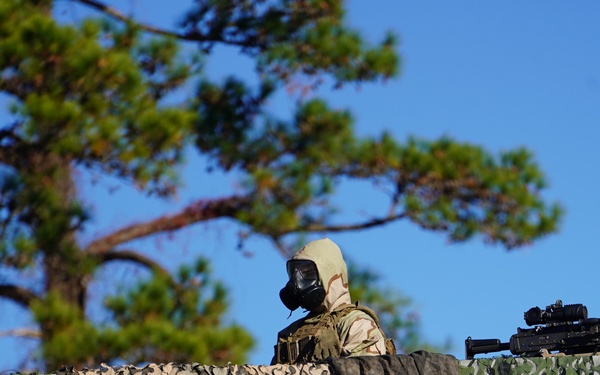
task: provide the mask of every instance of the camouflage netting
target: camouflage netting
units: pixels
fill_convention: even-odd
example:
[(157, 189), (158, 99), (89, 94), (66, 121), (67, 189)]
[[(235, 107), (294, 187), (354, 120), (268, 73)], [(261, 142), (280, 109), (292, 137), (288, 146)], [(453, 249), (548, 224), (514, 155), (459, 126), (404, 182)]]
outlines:
[(190, 364), (186, 364), (169, 363), (167, 364), (152, 364), (142, 367), (137, 367), (128, 365), (116, 367), (111, 367), (104, 364), (98, 369), (85, 369), (78, 371), (71, 368), (64, 368), (54, 373), (57, 375), (146, 375), (150, 374), (155, 375), (257, 375), (267, 374), (280, 375), (286, 374), (307, 375), (317, 374), (322, 375), (330, 374), (329, 367), (327, 364), (317, 364), (311, 363), (299, 365), (276, 365), (272, 366), (258, 365), (234, 365), (222, 366), (202, 365), (194, 363)]
[(144, 367), (125, 366), (111, 367), (104, 365), (98, 369), (76, 371), (71, 368), (64, 368), (54, 373), (58, 375), (195, 375), (284, 375), (290, 374), (299, 375), (378, 374), (382, 375), (395, 374), (420, 375), (458, 375), (458, 361), (454, 356), (424, 352), (417, 352), (407, 355), (389, 355), (342, 358), (330, 358), (322, 362), (292, 365), (255, 366), (251, 365), (231, 365), (223, 367), (194, 364), (150, 364)]
[(465, 360), (459, 361), (460, 375), (484, 375), (493, 374), (497, 375), (520, 374), (563, 374), (567, 375), (571, 374), (575, 375), (584, 374), (600, 374), (600, 356), (555, 356), (546, 358), (538, 357), (532, 358), (510, 357), (502, 357), (483, 359)]
[(99, 369), (85, 369), (78, 371), (72, 368), (64, 368), (53, 373), (57, 375), (217, 375), (261, 375), (265, 374), (280, 375), (349, 375), (436, 374), (480, 375), (549, 374), (600, 374), (600, 356), (559, 356), (544, 358), (501, 357), (469, 360), (457, 360), (454, 356), (421, 352), (405, 355), (370, 357), (333, 358), (323, 362), (293, 365), (242, 365), (212, 366), (196, 364), (150, 364), (143, 367), (127, 366), (111, 367), (103, 364)]

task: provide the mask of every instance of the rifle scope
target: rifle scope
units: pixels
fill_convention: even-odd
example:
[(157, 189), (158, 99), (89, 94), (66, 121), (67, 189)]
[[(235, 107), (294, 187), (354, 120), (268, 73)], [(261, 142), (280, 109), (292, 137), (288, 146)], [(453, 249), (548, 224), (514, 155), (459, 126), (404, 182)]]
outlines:
[(524, 313), (524, 318), (527, 325), (531, 326), (541, 324), (550, 324), (575, 322), (583, 319), (587, 319), (588, 316), (587, 307), (582, 304), (572, 304), (563, 306), (561, 300), (557, 300), (555, 304), (550, 305), (546, 307), (545, 311), (542, 310), (537, 306), (530, 309)]

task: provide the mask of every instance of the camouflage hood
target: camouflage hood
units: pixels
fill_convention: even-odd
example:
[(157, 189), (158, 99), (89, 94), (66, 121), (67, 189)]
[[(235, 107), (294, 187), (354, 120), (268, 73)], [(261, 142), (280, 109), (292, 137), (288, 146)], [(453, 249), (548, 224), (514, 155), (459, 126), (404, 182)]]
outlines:
[(327, 238), (311, 241), (301, 248), (291, 259), (294, 260), (311, 260), (316, 264), (320, 279), (325, 289), (326, 293), (325, 299), (322, 306), (328, 310), (326, 311), (331, 311), (343, 304), (347, 304), (351, 303), (350, 293), (348, 287), (348, 278), (347, 267), (342, 255), (340, 248), (334, 242)]

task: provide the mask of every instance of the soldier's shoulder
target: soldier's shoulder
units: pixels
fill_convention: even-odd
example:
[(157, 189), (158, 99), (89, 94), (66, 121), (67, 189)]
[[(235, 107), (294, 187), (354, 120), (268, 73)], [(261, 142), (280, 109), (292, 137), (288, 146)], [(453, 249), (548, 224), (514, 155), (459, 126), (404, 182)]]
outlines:
[(352, 322), (359, 319), (364, 319), (374, 321), (376, 320), (367, 312), (359, 309), (354, 309), (346, 314), (342, 317), (340, 318), (340, 322)]
[(373, 310), (367, 306), (357, 303), (356, 304), (348, 305), (343, 309), (340, 310), (339, 316), (341, 321), (352, 321), (360, 318), (364, 319), (372, 320), (379, 325), (379, 321), (377, 315), (374, 310)]
[(359, 309), (353, 309), (340, 318), (337, 325), (338, 330), (341, 334), (345, 335), (348, 333), (355, 322), (372, 322), (368, 325), (377, 325), (377, 322), (367, 313)]

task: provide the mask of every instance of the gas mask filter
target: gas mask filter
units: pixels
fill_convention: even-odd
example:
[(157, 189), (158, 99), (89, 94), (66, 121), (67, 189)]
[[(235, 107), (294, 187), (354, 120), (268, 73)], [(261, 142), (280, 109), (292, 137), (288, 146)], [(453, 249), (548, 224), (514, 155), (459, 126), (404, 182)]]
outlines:
[(289, 280), (286, 285), (280, 292), (280, 298), (284, 305), (292, 311), (296, 310), (300, 306), (305, 309), (310, 311), (315, 309), (321, 305), (325, 298), (325, 290), (321, 283), (316, 265), (313, 261), (307, 260), (291, 260), (286, 263)]

